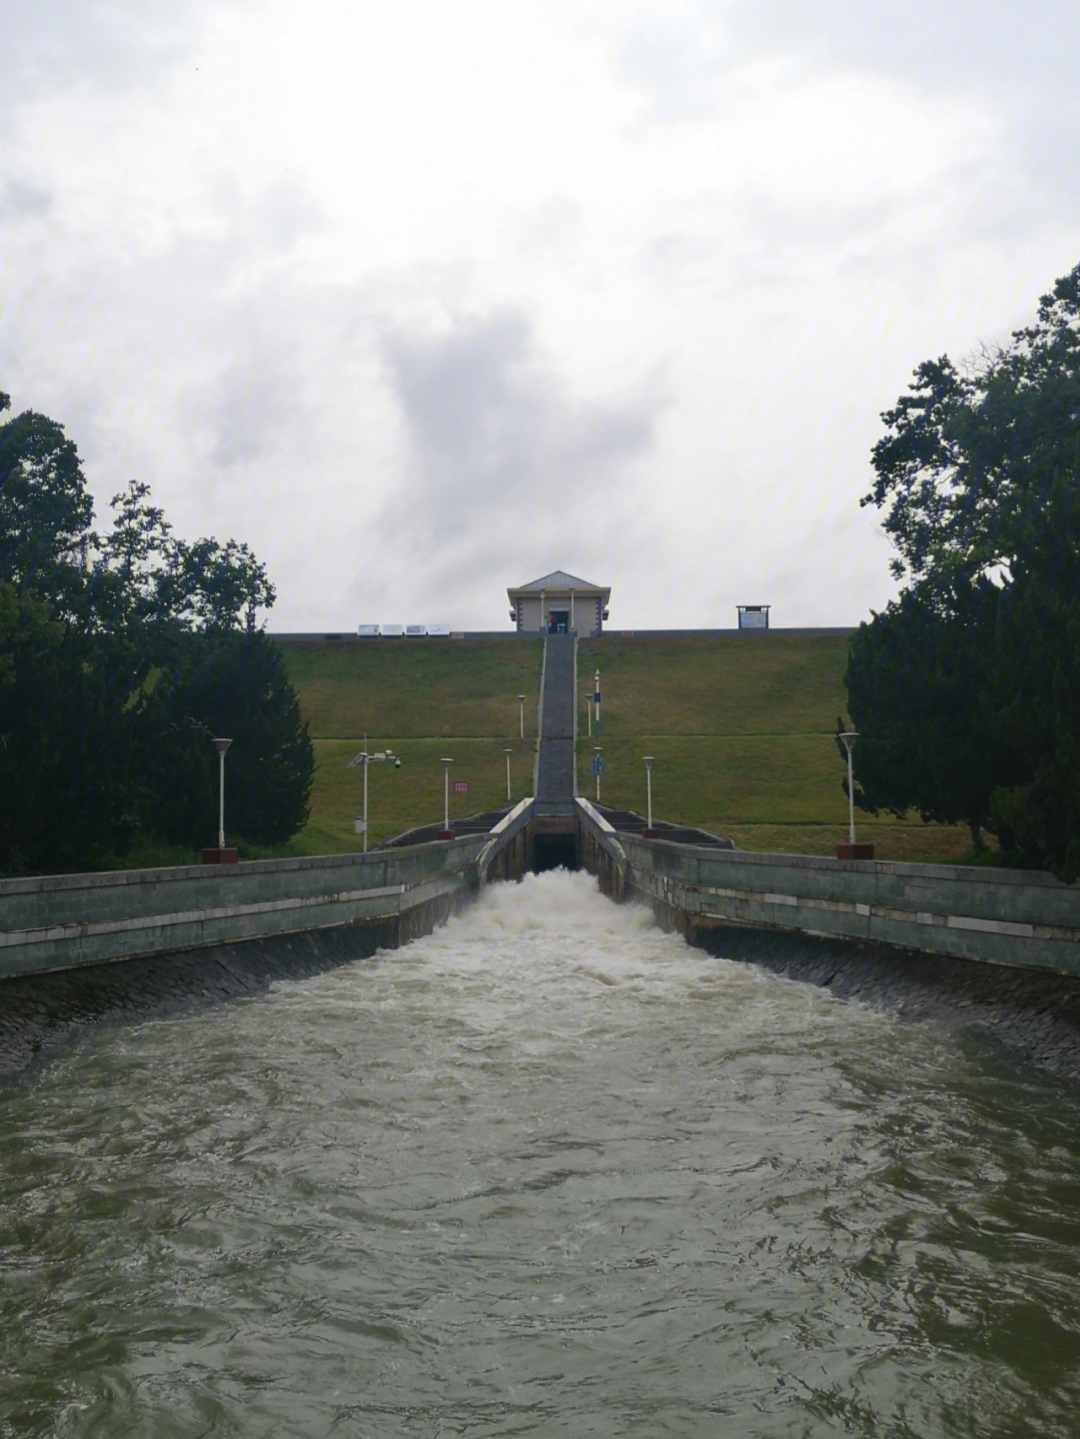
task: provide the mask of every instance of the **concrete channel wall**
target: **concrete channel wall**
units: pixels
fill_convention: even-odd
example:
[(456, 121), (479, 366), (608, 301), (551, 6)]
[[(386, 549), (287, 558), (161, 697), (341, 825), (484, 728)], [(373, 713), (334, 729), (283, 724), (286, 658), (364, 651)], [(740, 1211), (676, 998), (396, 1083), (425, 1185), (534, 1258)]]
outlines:
[(0, 880), (0, 979), (255, 941), (297, 933), (359, 927), (375, 931), (378, 946), (394, 947), (431, 930), (493, 877), (520, 877), (525, 857), (524, 831), (532, 812), (532, 801), (523, 801), (488, 834), (373, 853), (248, 862), (229, 866), (198, 866)]
[(685, 934), (691, 943), (703, 944), (709, 930), (741, 928), (793, 932), (1048, 971), (1080, 978), (1080, 886), (1068, 886), (1043, 873), (878, 861), (850, 861), (699, 848), (615, 832), (586, 799), (577, 798), (578, 852), (582, 866), (598, 876), (603, 890), (616, 899), (636, 899), (652, 906), (662, 923)]

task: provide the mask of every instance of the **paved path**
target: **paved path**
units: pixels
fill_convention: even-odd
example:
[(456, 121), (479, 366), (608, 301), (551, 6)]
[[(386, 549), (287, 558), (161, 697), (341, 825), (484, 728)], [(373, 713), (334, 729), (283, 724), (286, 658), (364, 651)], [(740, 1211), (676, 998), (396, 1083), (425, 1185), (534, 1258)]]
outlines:
[(561, 809), (574, 803), (574, 750), (576, 635), (549, 635), (545, 641), (544, 686), (536, 797), (539, 812), (550, 806)]

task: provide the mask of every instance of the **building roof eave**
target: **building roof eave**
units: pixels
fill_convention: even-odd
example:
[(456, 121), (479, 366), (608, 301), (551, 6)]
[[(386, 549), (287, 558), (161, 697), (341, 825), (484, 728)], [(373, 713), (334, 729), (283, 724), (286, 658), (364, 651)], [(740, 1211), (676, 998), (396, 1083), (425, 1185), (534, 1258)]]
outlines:
[(568, 595), (572, 593), (578, 598), (602, 598), (606, 604), (610, 598), (610, 587), (592, 585), (585, 582), (576, 582), (571, 584), (538, 584), (507, 588), (507, 595), (512, 603), (521, 598), (539, 598), (542, 593), (549, 597), (562, 594)]

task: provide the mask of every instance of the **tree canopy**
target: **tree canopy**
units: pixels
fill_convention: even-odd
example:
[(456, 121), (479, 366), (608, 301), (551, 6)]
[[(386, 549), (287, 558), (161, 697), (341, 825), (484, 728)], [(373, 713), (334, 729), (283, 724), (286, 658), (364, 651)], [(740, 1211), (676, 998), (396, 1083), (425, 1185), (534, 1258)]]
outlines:
[[(209, 737), (224, 733), (235, 741), (229, 757), (229, 833), (256, 843), (280, 843), (305, 823), (315, 759), (279, 650), (264, 635), (259, 617), (277, 598), (263, 566), (243, 543), (205, 538), (188, 543), (176, 537), (145, 483), (133, 482), (111, 501), (111, 524), (103, 533), (94, 529), (94, 510), (76, 447), (58, 423), (30, 410), (0, 423), (0, 872), (86, 867), (121, 854), (140, 834), (193, 848), (216, 835), (216, 759)], [(0, 415), (10, 408), (9, 396), (0, 392)]]
[(1047, 865), (1072, 878), (1080, 872), (1080, 276), (1079, 265), (1040, 299), (1035, 322), (961, 367), (945, 356), (920, 364), (908, 390), (882, 418), (887, 430), (871, 452), (876, 481), (862, 502), (881, 509), (884, 528), (896, 547), (893, 572), (902, 582), (901, 595), (854, 636), (846, 679), (852, 720), (865, 737), (861, 743), (859, 804), (873, 810), (915, 808), (927, 818), (966, 821), (976, 837), (984, 826), (1023, 862)]

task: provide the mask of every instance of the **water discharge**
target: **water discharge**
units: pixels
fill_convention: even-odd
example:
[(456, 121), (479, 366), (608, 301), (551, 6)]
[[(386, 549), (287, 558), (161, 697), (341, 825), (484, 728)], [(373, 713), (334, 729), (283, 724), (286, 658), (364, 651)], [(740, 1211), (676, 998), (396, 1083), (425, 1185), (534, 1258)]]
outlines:
[(495, 888), (459, 919), (411, 947), (237, 1004), (126, 1028), (89, 1030), (1, 1090), (0, 1434), (81, 1436), (582, 1435), (804, 1436), (1075, 1435), (1080, 1422), (1080, 1094), (1021, 1067), (983, 1039), (929, 1024), (906, 1024), (817, 990), (705, 955), (656, 930), (645, 912), (608, 903), (585, 875), (558, 872)]

